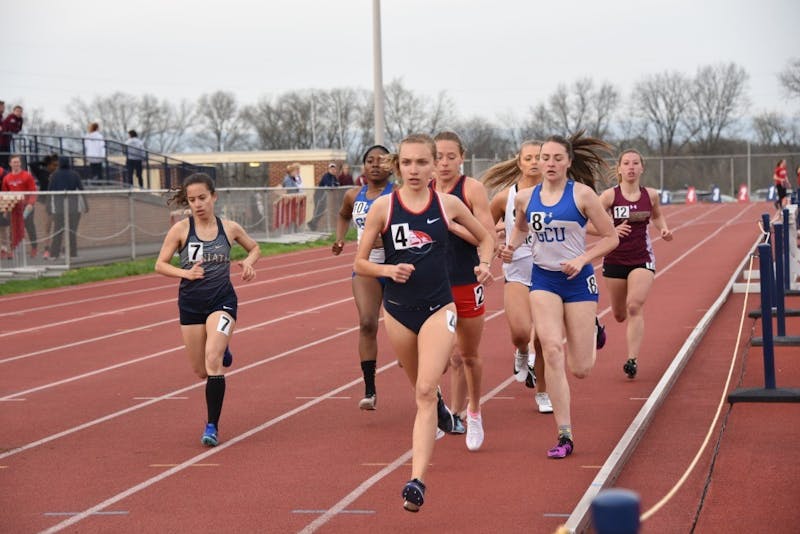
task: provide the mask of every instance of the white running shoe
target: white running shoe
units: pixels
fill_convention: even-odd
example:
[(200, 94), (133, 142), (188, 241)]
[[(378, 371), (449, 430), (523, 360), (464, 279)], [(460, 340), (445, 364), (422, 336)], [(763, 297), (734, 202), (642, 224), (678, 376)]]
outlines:
[(548, 393), (535, 393), (535, 400), (537, 404), (539, 413), (552, 413), (553, 409)]
[(523, 382), (527, 379), (528, 370), (527, 365), (528, 355), (520, 353), (517, 348), (514, 355), (514, 377), (517, 382)]
[(377, 402), (376, 394), (372, 394), (364, 397), (359, 403), (359, 409), (368, 411), (376, 410)]
[(482, 418), (480, 413), (475, 417), (471, 416), (468, 412), (466, 420), (467, 425), (466, 436), (466, 445), (469, 451), (475, 451), (479, 450), (484, 440), (484, 432), (482, 424)]

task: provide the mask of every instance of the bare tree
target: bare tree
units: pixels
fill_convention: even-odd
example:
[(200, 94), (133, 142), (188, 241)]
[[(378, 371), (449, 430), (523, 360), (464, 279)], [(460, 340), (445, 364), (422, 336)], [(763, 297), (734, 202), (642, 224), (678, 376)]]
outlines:
[(135, 125), (139, 102), (135, 96), (120, 91), (107, 96), (97, 96), (89, 104), (80, 98), (73, 98), (67, 110), (68, 117), (76, 126), (80, 132), (85, 132), (90, 122), (99, 122), (105, 139), (123, 142), (127, 137), (127, 132)]
[(340, 88), (317, 93), (316, 100), (316, 118), (319, 131), (317, 135), (318, 146), (333, 147), (346, 150), (353, 145), (357, 136), (357, 132), (353, 127), (360, 112), (358, 94), (356, 90), (348, 88)]
[(433, 133), (455, 122), (454, 105), (445, 92), (440, 92), (435, 100), (422, 96), (418, 96), (404, 86), (401, 79), (394, 79), (384, 88), (386, 103), (385, 110), (387, 131), (392, 142), (397, 143), (412, 132), (422, 132)]
[(800, 99), (800, 58), (791, 58), (788, 62), (785, 68), (779, 73), (779, 81), (789, 98), (796, 98)]
[(648, 76), (635, 84), (632, 95), (633, 107), (636, 116), (646, 124), (647, 135), (651, 136), (661, 155), (670, 155), (675, 153), (691, 139), (693, 131), (686, 121), (686, 114), (690, 106), (691, 84), (689, 79), (683, 74), (676, 72), (667, 72)]
[(155, 101), (155, 97), (144, 95), (141, 107), (141, 114), (139, 122), (140, 134), (148, 149), (153, 152), (166, 153), (179, 151), (189, 148), (191, 130), (195, 124), (196, 118), (193, 104), (185, 99), (176, 104), (163, 100), (159, 102)]
[(456, 124), (456, 130), (469, 153), (479, 158), (503, 158), (512, 153), (516, 150), (509, 136), (504, 134), (492, 123), (481, 117), (474, 117), (468, 120)]
[(582, 78), (577, 80), (570, 86), (561, 83), (547, 100), (547, 104), (540, 104), (532, 109), (532, 128), (537, 137), (544, 137), (554, 134), (571, 134), (584, 129), (588, 135), (602, 138), (608, 135), (612, 118), (620, 100), (619, 92), (612, 84), (604, 83), (597, 89), (592, 78)]
[(795, 146), (800, 142), (797, 120), (792, 120), (777, 112), (764, 112), (753, 118), (753, 129), (756, 134), (756, 142), (764, 146), (785, 148)]
[(690, 118), (695, 126), (700, 149), (706, 153), (713, 153), (722, 137), (745, 112), (749, 104), (746, 92), (747, 74), (743, 68), (733, 63), (700, 67), (692, 85), (692, 105), (690, 109)]
[(196, 113), (197, 111), (199, 130), (196, 135), (197, 140), (201, 146), (217, 151), (223, 151), (246, 147), (247, 138), (246, 125), (239, 113), (237, 99), (232, 92), (217, 91), (210, 94), (204, 94), (198, 100)]

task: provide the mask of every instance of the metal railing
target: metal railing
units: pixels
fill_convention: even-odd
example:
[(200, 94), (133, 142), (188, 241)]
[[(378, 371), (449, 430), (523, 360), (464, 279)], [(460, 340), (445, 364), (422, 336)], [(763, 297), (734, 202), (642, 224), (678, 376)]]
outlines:
[[(169, 190), (98, 189), (82, 191), (39, 192), (34, 211), (29, 217), (33, 232), (29, 231), (13, 252), (13, 258), (0, 259), (0, 271), (33, 268), (65, 269), (78, 265), (102, 264), (156, 256), (169, 228), (188, 213), (185, 209), (176, 209), (167, 205)], [(326, 236), (334, 233), (339, 210), (347, 187), (305, 189), (295, 194), (287, 194), (284, 188), (217, 188), (216, 214), (238, 222), (257, 241), (293, 241), (292, 236)]]
[[(102, 162), (101, 176), (93, 176), (85, 150), (84, 137), (59, 136), (36, 134), (16, 134), (12, 136), (10, 153), (19, 154), (25, 157), (28, 163), (39, 162), (46, 156), (54, 154), (71, 158), (72, 166), (81, 176), (86, 187), (129, 187), (134, 181), (133, 177), (128, 175), (127, 163), (129, 152), (129, 145), (113, 140), (105, 140), (106, 155)], [(179, 185), (186, 176), (196, 172), (203, 172), (216, 179), (216, 167), (191, 164), (171, 157), (144, 149), (142, 158), (143, 176), (145, 187), (151, 189), (166, 189)]]

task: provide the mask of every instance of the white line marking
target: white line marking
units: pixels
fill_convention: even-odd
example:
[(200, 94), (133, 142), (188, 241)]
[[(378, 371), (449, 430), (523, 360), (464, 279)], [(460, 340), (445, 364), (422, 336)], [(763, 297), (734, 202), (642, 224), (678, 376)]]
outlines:
[[(79, 341), (22, 354), (0, 360), (0, 364), (6, 363), (17, 360), (64, 349), (110, 338), (112, 337), (149, 329), (155, 327), (178, 321), (177, 317), (166, 320), (147, 324), (142, 326), (116, 331), (112, 333), (92, 338), (84, 339)], [(257, 302), (263, 301), (312, 290), (350, 280), (349, 276), (348, 278), (340, 279), (327, 282), (310, 287), (301, 288), (257, 298), (242, 302), (240, 306), (248, 305)], [(238, 327), (237, 333), (245, 329), (242, 327)], [(176, 299), (172, 299), (168, 301), (174, 303)]]
[[(106, 372), (112, 370), (157, 357), (176, 351), (184, 349), (184, 345), (180, 345), (141, 357), (126, 361), (99, 369), (53, 382), (1, 397), (0, 400), (6, 400), (26, 394), (47, 389)], [(283, 315), (277, 318), (237, 329), (237, 333), (245, 332), (271, 324), (280, 322), (301, 315), (306, 312), (301, 311), (296, 313)], [(352, 297), (351, 297), (327, 303), (309, 310), (319, 309), (338, 305), (352, 300)], [(232, 375), (253, 365), (245, 367), (225, 374)], [(163, 399), (173, 395), (159, 396), (158, 399)], [(354, 329), (351, 329), (340, 334), (344, 334)]]

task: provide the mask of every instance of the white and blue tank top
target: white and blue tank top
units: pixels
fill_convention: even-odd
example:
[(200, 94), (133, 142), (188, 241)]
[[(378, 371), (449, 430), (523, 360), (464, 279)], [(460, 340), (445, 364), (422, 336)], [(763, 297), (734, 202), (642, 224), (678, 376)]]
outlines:
[[(388, 182), (384, 188), (375, 199), (369, 199), (366, 194), (368, 189), (367, 185), (362, 186), (355, 198), (352, 211), (352, 219), (357, 231), (357, 242), (360, 243), (364, 230), (368, 212), (374, 201), (379, 197), (391, 193), (394, 188), (393, 182)], [(370, 250), (369, 260), (374, 263), (383, 263), (385, 259), (385, 253), (384, 249), (378, 248)]]
[(574, 195), (574, 180), (567, 180), (562, 196), (556, 204), (551, 206), (544, 205), (541, 200), (541, 183), (535, 187), (525, 213), (529, 229), (532, 235), (532, 251), (534, 264), (543, 269), (554, 271), (561, 271), (561, 263), (575, 258), (585, 252), (585, 240), (587, 219), (577, 207)]

